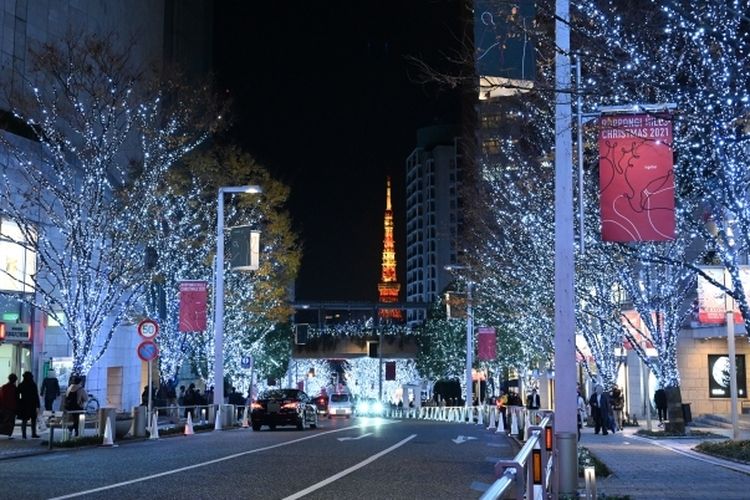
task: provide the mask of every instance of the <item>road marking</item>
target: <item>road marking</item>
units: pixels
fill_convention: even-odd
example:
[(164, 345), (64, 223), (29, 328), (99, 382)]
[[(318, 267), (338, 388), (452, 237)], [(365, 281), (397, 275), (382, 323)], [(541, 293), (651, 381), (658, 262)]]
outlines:
[(368, 436), (373, 435), (373, 433), (366, 433), (356, 437), (345, 437), (337, 438), (338, 441), (358, 440)]
[(326, 435), (362, 427), (358, 425), (338, 429), (330, 430), (281, 443), (234, 454), (200, 463), (145, 476), (100, 487), (51, 498), (48, 500), (61, 500), (76, 497), (108, 490), (166, 476), (175, 474), (209, 465), (218, 463), (256, 453), (269, 450), (304, 441)]
[(457, 444), (461, 444), (468, 441), (478, 439), (475, 437), (459, 435), (457, 438), (451, 440)]
[(334, 475), (307, 488), (285, 498), (283, 500), (295, 500), (304, 496), (333, 482), (369, 464), (381, 457), (402, 446), (417, 436), (417, 434), (413, 434), (408, 437), (388, 448)]

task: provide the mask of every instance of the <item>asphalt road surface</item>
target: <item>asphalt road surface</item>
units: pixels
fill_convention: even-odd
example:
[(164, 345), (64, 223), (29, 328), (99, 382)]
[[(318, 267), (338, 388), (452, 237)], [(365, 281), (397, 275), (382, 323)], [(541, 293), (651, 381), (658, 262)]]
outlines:
[(494, 481), (493, 465), (499, 459), (512, 457), (517, 450), (506, 436), (493, 433), (478, 425), (408, 420), (403, 421), (374, 418), (321, 419), (318, 429), (301, 431), (291, 428), (254, 432), (248, 428), (132, 442), (113, 448), (87, 448), (3, 461), (1, 470), (0, 498), (28, 499), (45, 498), (125, 499), (162, 498), (187, 499), (217, 498), (246, 499), (457, 499), (478, 498), (485, 487)]

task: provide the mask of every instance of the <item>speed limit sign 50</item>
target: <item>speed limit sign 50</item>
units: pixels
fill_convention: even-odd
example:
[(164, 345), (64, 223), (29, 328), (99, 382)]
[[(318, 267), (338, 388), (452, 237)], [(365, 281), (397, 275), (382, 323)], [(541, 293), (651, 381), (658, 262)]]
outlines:
[(159, 330), (158, 325), (156, 322), (150, 319), (143, 319), (138, 325), (137, 329), (140, 336), (146, 339), (152, 339), (157, 336)]

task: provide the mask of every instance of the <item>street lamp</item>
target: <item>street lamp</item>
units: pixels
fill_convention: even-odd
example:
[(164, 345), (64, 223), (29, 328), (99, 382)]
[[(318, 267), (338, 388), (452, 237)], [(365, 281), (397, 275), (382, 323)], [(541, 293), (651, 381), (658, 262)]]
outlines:
[(246, 193), (259, 194), (263, 190), (258, 186), (228, 186), (219, 188), (217, 204), (217, 236), (215, 264), (215, 297), (214, 320), (214, 393), (213, 402), (219, 409), (223, 403), (224, 396), (223, 386), (223, 364), (224, 294), (224, 207), (223, 195), (227, 193)]
[[(473, 321), (472, 298), (472, 289), (473, 283), (469, 279), (467, 282), (467, 290), (466, 315), (467, 319), (466, 338), (466, 371), (465, 375), (466, 391), (466, 398), (465, 405), (467, 408), (473, 405), (473, 379), (472, 375), (473, 355)], [(448, 265), (444, 267), (445, 270), (452, 271), (470, 269), (469, 266)]]

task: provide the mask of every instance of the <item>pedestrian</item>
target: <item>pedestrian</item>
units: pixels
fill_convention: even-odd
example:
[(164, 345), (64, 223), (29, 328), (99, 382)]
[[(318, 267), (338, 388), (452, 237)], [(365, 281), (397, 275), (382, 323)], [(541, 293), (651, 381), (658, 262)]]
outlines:
[(659, 389), (655, 391), (654, 398), (654, 402), (657, 409), (660, 426), (662, 426), (665, 419), (667, 419), (667, 397), (666, 392), (663, 388), (659, 388)]
[(584, 398), (581, 393), (580, 388), (577, 391), (577, 417), (578, 439), (580, 442), (582, 428), (584, 423), (587, 419), (586, 407), (586, 403)]
[(78, 376), (72, 376), (70, 384), (65, 393), (64, 410), (68, 415), (68, 421), (70, 425), (70, 431), (79, 437), (79, 428), (78, 423), (85, 404), (88, 399), (87, 393), (83, 387), (81, 378)]
[(42, 381), (41, 394), (44, 399), (45, 411), (53, 411), (53, 407), (54, 401), (61, 395), (59, 381), (54, 375), (49, 375)]
[(0, 434), (7, 435), (9, 439), (13, 439), (13, 431), (15, 424), (18, 400), (18, 394), (16, 384), (17, 376), (12, 373), (8, 377), (8, 382), (0, 388)]
[(196, 397), (196, 393), (195, 384), (191, 383), (188, 388), (183, 397), (183, 400), (185, 408), (185, 418), (188, 418), (188, 414), (193, 418), (195, 418), (195, 410), (194, 406), (197, 404)]
[(528, 410), (536, 410), (540, 409), (540, 397), (538, 393), (536, 388), (533, 388), (531, 393), (527, 397), (526, 406)]
[(598, 385), (596, 388), (596, 392), (592, 395), (589, 401), (589, 405), (591, 409), (591, 413), (594, 420), (594, 426), (595, 434), (599, 434), (601, 429), (603, 435), (607, 435), (608, 419), (611, 413), (611, 409), (608, 395), (604, 391), (602, 386)]
[(179, 406), (183, 406), (184, 404), (185, 393), (186, 389), (184, 385), (180, 385), (179, 389), (179, 393), (177, 397), (177, 405)]
[(36, 384), (33, 379), (33, 374), (29, 371), (25, 371), (22, 376), (22, 381), (18, 386), (18, 415), (21, 419), (21, 427), (23, 439), (27, 439), (26, 427), (29, 420), (31, 421), (32, 438), (38, 438), (37, 431), (37, 418), (40, 407), (39, 392)]
[(621, 431), (623, 430), (623, 423), (624, 397), (622, 392), (619, 387), (615, 384), (612, 389), (610, 396), (611, 400), (612, 410), (613, 411), (615, 424), (617, 429)]

